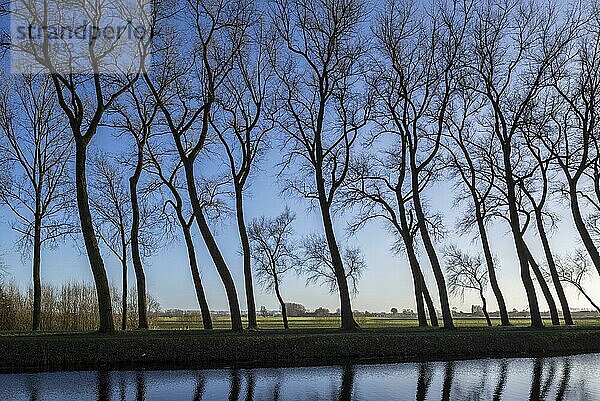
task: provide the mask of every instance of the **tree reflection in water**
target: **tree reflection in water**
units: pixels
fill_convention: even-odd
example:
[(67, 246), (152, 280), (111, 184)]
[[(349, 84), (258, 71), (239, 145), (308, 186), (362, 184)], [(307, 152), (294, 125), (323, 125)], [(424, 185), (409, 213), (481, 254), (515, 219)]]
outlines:
[(498, 380), (494, 392), (493, 401), (497, 401), (501, 400), (503, 394), (506, 386), (507, 375), (508, 371), (508, 360), (502, 360), (499, 371), (499, 375)]
[(426, 399), (429, 388), (432, 378), (432, 370), (429, 363), (423, 362), (419, 366), (419, 374), (417, 383), (416, 396), (416, 401), (423, 401)]
[(136, 374), (136, 401), (145, 401), (146, 399), (146, 388), (145, 373), (142, 371), (137, 371)]
[(454, 361), (448, 361), (445, 365), (444, 376), (444, 380), (442, 390), (442, 401), (449, 401), (450, 399), (452, 384), (454, 373)]
[(110, 401), (110, 391), (111, 385), (110, 380), (110, 376), (109, 372), (103, 371), (98, 371), (96, 377), (96, 392), (98, 396), (98, 401)]
[(193, 401), (201, 401), (203, 397), (205, 389), (206, 382), (203, 375), (199, 374), (198, 374), (195, 379), (195, 387), (193, 397)]
[(344, 366), (342, 374), (341, 386), (339, 392), (339, 398), (338, 396), (339, 401), (351, 401), (354, 384), (355, 370), (354, 365), (349, 364)]
[(565, 399), (565, 394), (567, 389), (569, 385), (571, 366), (569, 358), (564, 358), (563, 363), (563, 369), (562, 374), (561, 381), (558, 388), (556, 396), (556, 401), (561, 401)]
[[(544, 399), (561, 401), (573, 399), (600, 399), (600, 387), (595, 379), (597, 355), (551, 358), (432, 362), (392, 365), (347, 365), (340, 367), (262, 369), (228, 369), (208, 371), (166, 372), (106, 372), (70, 372), (12, 375), (0, 377), (0, 401), (16, 399), (34, 401), (73, 401), (89, 396), (96, 401), (144, 401), (152, 399), (177, 399), (197, 401), (213, 399), (238, 401), (319, 399), (335, 401), (365, 400), (397, 397), (404, 400), (411, 393), (417, 401), (429, 399), (448, 400), (456, 399), (485, 400), (527, 399), (534, 400)], [(416, 381), (412, 373), (418, 373)]]
[(241, 384), (240, 373), (238, 369), (230, 369), (230, 384), (229, 401), (237, 401), (239, 398), (241, 390)]

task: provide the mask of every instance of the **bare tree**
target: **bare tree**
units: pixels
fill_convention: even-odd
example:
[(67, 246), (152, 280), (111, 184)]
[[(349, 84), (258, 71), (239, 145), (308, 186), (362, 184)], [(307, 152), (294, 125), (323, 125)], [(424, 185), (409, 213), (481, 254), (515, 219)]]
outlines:
[(361, 29), (366, 10), (362, 0), (276, 0), (272, 7), (272, 20), (279, 37), (280, 51), (275, 62), (275, 72), (281, 85), (280, 98), (281, 115), (276, 119), (283, 134), (287, 153), (282, 164), (282, 170), (288, 170), (294, 167), (293, 178), (286, 184), (288, 189), (317, 204), (322, 219), (325, 236), (340, 297), (341, 325), (344, 330), (355, 330), (358, 326), (353, 318), (349, 290), (341, 253), (334, 229), (332, 211), (338, 190), (346, 179), (351, 155), (361, 132), (367, 121), (369, 109), (369, 100), (362, 91), (362, 57), (366, 49), (361, 33)]
[(192, 232), (192, 228), (194, 221), (194, 215), (185, 202), (180, 192), (186, 191), (185, 187), (180, 178), (182, 164), (179, 158), (175, 160), (165, 152), (159, 153), (148, 144), (148, 154), (151, 162), (150, 173), (156, 175), (160, 184), (167, 188), (168, 194), (164, 195), (164, 199), (163, 215), (168, 219), (170, 215), (166, 209), (169, 207), (175, 212), (177, 224), (181, 229), (183, 234), (187, 252), (190, 269), (198, 303), (201, 311), (203, 327), (208, 330), (213, 328), (210, 312), (201, 278)]
[[(306, 276), (306, 285), (319, 284), (327, 287), (330, 293), (334, 293), (339, 291), (337, 273), (327, 245), (327, 240), (323, 235), (317, 234), (313, 234), (303, 238), (301, 245), (302, 251), (302, 259), (300, 265), (299, 272)], [(366, 262), (360, 249), (355, 247), (347, 247), (342, 249), (342, 255), (345, 279), (349, 284), (350, 293), (355, 294), (358, 292), (358, 282), (366, 266)]]
[(476, 290), (482, 302), (482, 309), (488, 325), (491, 327), (492, 323), (487, 308), (487, 301), (485, 297), (485, 291), (489, 282), (488, 271), (480, 255), (474, 256), (469, 255), (463, 252), (455, 246), (449, 246), (445, 252), (446, 268), (450, 293), (464, 297), (464, 290)]
[(117, 116), (116, 121), (111, 126), (131, 137), (134, 143), (134, 150), (133, 162), (126, 162), (132, 165), (133, 171), (129, 179), (129, 195), (131, 207), (131, 222), (130, 231), (131, 253), (134, 270), (136, 277), (138, 320), (138, 329), (148, 329), (146, 290), (146, 281), (140, 248), (140, 216), (139, 185), (147, 158), (145, 154), (146, 148), (158, 110), (158, 106), (151, 93), (141, 91), (134, 85), (129, 89), (127, 94), (114, 105), (114, 111)]
[(231, 313), (232, 329), (236, 331), (243, 330), (237, 293), (231, 273), (211, 230), (201, 205), (196, 184), (195, 164), (206, 143), (209, 132), (212, 109), (224, 83), (231, 71), (239, 51), (245, 43), (250, 23), (249, 16), (253, 11), (251, 2), (247, 0), (237, 0), (233, 3), (216, 0), (203, 2), (184, 1), (182, 9), (185, 25), (193, 31), (192, 41), (189, 36), (190, 31), (179, 27), (170, 26), (162, 27), (165, 33), (158, 48), (151, 74), (145, 71), (144, 77), (159, 106), (182, 163), (186, 181), (186, 186), (196, 222), (225, 288)]
[(115, 160), (110, 160), (107, 154), (99, 154), (93, 157), (91, 171), (93, 180), (90, 186), (90, 204), (93, 214), (97, 237), (103, 242), (107, 249), (115, 255), (120, 262), (122, 271), (121, 324), (121, 330), (127, 330), (128, 304), (128, 250), (131, 243), (130, 231), (131, 223), (131, 205), (129, 201), (128, 192), (124, 182), (125, 171)]
[(550, 66), (562, 50), (574, 36), (576, 28), (567, 23), (557, 24), (558, 8), (550, 5), (546, 6), (518, 0), (507, 0), (499, 3), (484, 3), (476, 9), (476, 22), (473, 30), (471, 56), (468, 66), (479, 82), (473, 89), (482, 93), (487, 103), (485, 110), (493, 117), (484, 125), (498, 142), (502, 158), (500, 166), (505, 187), (510, 227), (519, 260), (521, 276), (527, 295), (531, 317), (531, 324), (535, 327), (543, 326), (534, 286), (530, 276), (528, 251), (524, 240), (517, 201), (518, 184), (515, 175), (515, 169), (518, 164), (520, 155), (515, 149), (515, 143), (519, 137), (519, 128), (531, 107), (534, 100), (544, 86), (550, 84)]
[[(487, 224), (493, 216), (497, 206), (493, 200), (493, 192), (495, 188), (497, 171), (495, 157), (497, 150), (493, 138), (486, 138), (478, 135), (474, 127), (474, 117), (481, 107), (481, 102), (479, 95), (468, 89), (466, 84), (461, 90), (447, 121), (448, 130), (450, 139), (448, 144), (443, 144), (447, 150), (448, 158), (447, 166), (451, 175), (457, 179), (457, 194), (456, 203), (465, 204), (469, 207), (457, 226), (462, 233), (469, 232), (476, 228), (479, 236), (491, 286), (498, 305), (502, 326), (510, 326), (506, 304), (496, 276), (496, 270), (487, 229)], [(463, 188), (467, 189), (466, 193)]]
[[(397, 244), (396, 248), (404, 250), (407, 256), (413, 279), (418, 320), (420, 326), (428, 326), (425, 310), (425, 303), (429, 312), (432, 326), (438, 326), (437, 315), (420, 267), (416, 251), (415, 237), (418, 233), (418, 229), (413, 212), (409, 209), (411, 197), (410, 189), (406, 184), (406, 153), (406, 142), (401, 141), (398, 149), (386, 148), (385, 152), (389, 153), (388, 157), (380, 158), (377, 151), (355, 158), (349, 172), (349, 177), (343, 186), (344, 202), (350, 207), (358, 206), (358, 213), (349, 228), (353, 234), (368, 222), (374, 219), (379, 219), (387, 223), (392, 231), (401, 238), (402, 245)], [(375, 143), (370, 140), (369, 147), (374, 147)]]
[(249, 236), (251, 248), (251, 253), (257, 278), (260, 284), (268, 291), (274, 291), (281, 307), (284, 328), (289, 329), (287, 313), (285, 303), (281, 295), (280, 285), (283, 277), (288, 271), (298, 268), (299, 258), (298, 249), (293, 239), (294, 232), (292, 225), (295, 219), (295, 215), (290, 210), (286, 208), (283, 213), (272, 219), (263, 217), (253, 220), (249, 229)]
[(395, 169), (407, 169), (413, 207), (417, 221), (420, 235), (437, 283), (445, 328), (454, 328), (443, 271), (432, 238), (431, 225), (426, 216), (422, 192), (435, 176), (438, 169), (436, 164), (448, 108), (457, 86), (456, 78), (471, 7), (469, 2), (437, 5), (431, 14), (407, 2), (390, 1), (378, 19), (374, 28), (381, 60), (375, 79), (381, 80), (382, 86), (379, 96), (384, 106), (383, 117), (390, 121), (388, 132), (393, 135), (395, 141), (405, 142), (406, 157), (398, 160), (407, 163)]
[(556, 258), (556, 265), (559, 278), (561, 281), (572, 285), (585, 297), (596, 310), (600, 313), (600, 306), (593, 301), (588, 292), (583, 286), (583, 282), (590, 274), (592, 268), (592, 264), (586, 250), (582, 249), (576, 249), (573, 253), (563, 258)]
[(0, 202), (8, 207), (15, 217), (12, 227), (19, 235), (18, 246), (24, 258), (33, 249), (33, 299), (32, 330), (39, 330), (41, 318), (41, 253), (43, 245), (56, 245), (65, 235), (72, 234), (77, 231), (75, 222), (69, 217), (74, 207), (72, 200), (68, 177), (72, 162), (73, 149), (69, 134), (66, 129), (66, 122), (58, 106), (52, 83), (46, 76), (35, 74), (27, 74), (10, 78), (3, 77), (0, 100), (0, 166), (3, 172), (0, 178)]
[[(41, 69), (50, 76), (58, 102), (66, 117), (75, 143), (75, 183), (81, 230), (97, 290), (99, 315), (99, 331), (104, 332), (114, 332), (114, 326), (108, 279), (94, 230), (89, 204), (86, 177), (87, 150), (106, 112), (120, 96), (128, 90), (139, 78), (153, 33), (154, 14), (140, 2), (139, 7), (126, 7), (114, 2), (101, 4), (88, 0), (78, 0), (68, 10), (46, 2), (40, 3), (30, 0), (18, 0), (11, 9), (11, 17), (30, 27), (40, 27), (40, 38), (30, 35), (22, 42), (11, 42), (11, 50), (15, 55), (24, 55), (33, 68)], [(64, 14), (79, 9), (80, 17), (90, 22), (95, 32), (75, 51), (61, 51), (71, 48), (53, 40), (55, 28), (73, 15)], [(117, 63), (119, 48), (117, 41), (105, 40), (99, 33), (100, 28), (109, 23), (113, 23), (120, 20), (140, 28), (133, 34), (127, 63)]]
[(246, 300), (248, 311), (248, 328), (257, 330), (256, 310), (253, 286), (250, 247), (244, 215), (244, 192), (247, 186), (248, 180), (256, 166), (257, 159), (262, 155), (267, 144), (267, 135), (274, 127), (273, 119), (267, 119), (265, 115), (272, 114), (274, 89), (271, 85), (273, 75), (270, 65), (269, 55), (273, 53), (273, 45), (267, 40), (263, 25), (260, 21), (254, 30), (249, 44), (236, 55), (233, 72), (225, 79), (224, 87), (227, 92), (220, 100), (221, 106), (211, 119), (211, 123), (225, 151), (230, 170), (235, 196), (236, 220), (242, 248)]
[[(92, 175), (94, 179), (90, 185), (90, 203), (94, 217), (97, 235), (109, 251), (115, 255), (121, 263), (122, 271), (122, 321), (121, 329), (126, 330), (128, 286), (127, 274), (129, 257), (132, 244), (131, 228), (134, 223), (133, 207), (131, 203), (130, 188), (127, 182), (127, 169), (124, 163), (105, 153), (97, 153), (92, 160)], [(160, 219), (156, 205), (147, 198), (139, 207), (139, 216), (141, 228), (138, 232), (138, 241), (141, 259), (149, 258), (159, 247), (161, 238), (160, 227)], [(139, 283), (136, 284), (136, 305), (141, 297), (137, 293)], [(138, 329), (140, 325), (139, 304), (138, 306)], [(148, 307), (146, 303), (144, 313), (147, 317)]]
[(564, 175), (565, 185), (562, 191), (569, 199), (571, 215), (583, 243), (595, 267), (600, 275), (600, 254), (588, 229), (582, 209), (582, 200), (591, 199), (583, 188), (587, 177), (592, 176), (593, 192), (597, 193), (599, 175), (595, 174), (598, 159), (596, 130), (598, 122), (598, 100), (596, 96), (600, 87), (599, 55), (596, 49), (600, 43), (600, 19), (598, 15), (598, 4), (593, 2), (580, 10), (581, 15), (590, 17), (580, 18), (575, 26), (580, 28), (578, 39), (574, 45), (568, 47), (552, 65), (552, 85), (556, 96), (548, 98), (546, 105), (551, 121), (549, 128), (540, 132), (538, 139), (554, 157), (553, 162)]
[(534, 161), (534, 168), (528, 173), (528, 177), (519, 180), (518, 183), (521, 190), (529, 201), (534, 215), (537, 231), (542, 244), (548, 268), (550, 272), (550, 276), (557, 294), (562, 308), (565, 324), (569, 325), (573, 325), (573, 321), (566, 296), (557, 272), (555, 260), (550, 245), (548, 233), (545, 225), (545, 221), (550, 221), (550, 228), (554, 227), (556, 217), (546, 209), (546, 205), (549, 194), (549, 183), (550, 179), (549, 175), (550, 165), (552, 157), (547, 154), (543, 149), (534, 144), (527, 137), (526, 141), (530, 154)]

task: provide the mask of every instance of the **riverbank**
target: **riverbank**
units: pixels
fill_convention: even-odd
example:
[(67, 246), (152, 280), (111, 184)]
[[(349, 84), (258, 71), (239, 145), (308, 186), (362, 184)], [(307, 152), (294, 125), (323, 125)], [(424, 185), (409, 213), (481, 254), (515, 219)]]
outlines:
[(298, 330), (287, 332), (274, 330), (238, 333), (223, 331), (206, 332), (200, 331), (163, 331), (129, 332), (106, 335), (95, 333), (53, 333), (0, 335), (0, 372), (13, 372), (111, 369), (183, 369), (229, 367), (270, 367), (345, 364), (349, 362), (360, 363), (371, 363), (437, 360), (568, 355), (586, 353), (600, 353), (600, 327), (555, 327), (536, 329), (518, 327), (502, 328), (463, 328), (451, 331), (440, 329), (366, 329), (353, 333), (344, 333), (337, 330)]

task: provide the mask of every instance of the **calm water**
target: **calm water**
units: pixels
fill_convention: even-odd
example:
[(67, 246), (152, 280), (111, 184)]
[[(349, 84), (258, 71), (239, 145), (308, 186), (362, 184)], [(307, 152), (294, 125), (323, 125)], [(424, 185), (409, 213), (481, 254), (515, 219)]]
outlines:
[(29, 400), (52, 401), (89, 400), (99, 401), (118, 400), (351, 400), (523, 400), (531, 399), (566, 400), (600, 400), (600, 353), (576, 356), (552, 358), (483, 360), (448, 362), (416, 363), (273, 369), (123, 372), (73, 372), (0, 375), (0, 400)]

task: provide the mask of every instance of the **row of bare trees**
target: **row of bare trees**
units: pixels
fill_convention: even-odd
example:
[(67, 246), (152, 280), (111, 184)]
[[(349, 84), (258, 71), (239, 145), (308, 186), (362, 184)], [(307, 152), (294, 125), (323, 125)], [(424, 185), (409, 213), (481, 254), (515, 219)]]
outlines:
[[(3, 75), (0, 117), (2, 178), (0, 200), (13, 212), (23, 251), (33, 250), (33, 330), (40, 328), (41, 246), (72, 235), (82, 236), (97, 291), (100, 332), (114, 331), (113, 309), (102, 250), (110, 251), (122, 264), (122, 309), (127, 310), (129, 260), (135, 274), (139, 329), (148, 329), (145, 264), (158, 248), (183, 236), (196, 295), (206, 330), (212, 326), (193, 235), (197, 230), (226, 291), (233, 330), (243, 330), (238, 295), (230, 266), (213, 231), (222, 215), (233, 212), (239, 236), (249, 329), (258, 329), (252, 276), (274, 292), (287, 319), (279, 279), (290, 268), (305, 272), (308, 284), (320, 282), (339, 294), (342, 329), (356, 329), (350, 300), (366, 264), (360, 250), (346, 245), (333, 227), (344, 222), (337, 212), (347, 212), (352, 234), (374, 219), (386, 223), (409, 263), (420, 326), (439, 325), (436, 307), (422, 267), (425, 260), (433, 273), (444, 327), (454, 328), (448, 293), (476, 289), (486, 307), (485, 290), (489, 282), (504, 326), (510, 324), (505, 300), (498, 281), (494, 245), (488, 233), (491, 224), (506, 225), (513, 240), (533, 326), (543, 326), (533, 275), (556, 323), (560, 323), (555, 293), (566, 325), (573, 323), (563, 285), (567, 281), (584, 293), (581, 281), (592, 265), (600, 272), (600, 256), (596, 240), (600, 210), (600, 171), (595, 96), (600, 86), (600, 14), (595, 1), (557, 6), (531, 0), (448, 0), (425, 6), (408, 1), (390, 0), (378, 8), (365, 0), (275, 0), (259, 3), (248, 0), (156, 1), (149, 7), (119, 10), (125, 20), (139, 23), (126, 63), (119, 56), (117, 43), (92, 34), (80, 52), (71, 52), (66, 59), (54, 55), (49, 27), (58, 17), (31, 0), (18, 0), (11, 17), (42, 27), (42, 38), (28, 36), (25, 41), (3, 40), (3, 48), (30, 58), (40, 68), (11, 76)], [(293, 214), (288, 210), (275, 219), (256, 217), (248, 227), (245, 204), (250, 183), (271, 148), (282, 152), (277, 175), (285, 192), (305, 199), (321, 217), (322, 231), (299, 242), (293, 240)], [(447, 181), (454, 183), (457, 206), (465, 213), (457, 227), (463, 236), (475, 233), (482, 255), (470, 255), (446, 243), (443, 216), (431, 207), (427, 199)], [(551, 248), (551, 237), (565, 202), (586, 252), (561, 260)], [(78, 0), (90, 21), (99, 24), (116, 11), (85, 0)], [(103, 152), (95, 137), (111, 132), (122, 149)], [(533, 253), (538, 240), (544, 259)], [(80, 224), (71, 218), (76, 206)]]

